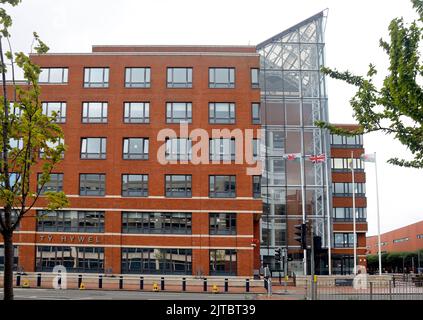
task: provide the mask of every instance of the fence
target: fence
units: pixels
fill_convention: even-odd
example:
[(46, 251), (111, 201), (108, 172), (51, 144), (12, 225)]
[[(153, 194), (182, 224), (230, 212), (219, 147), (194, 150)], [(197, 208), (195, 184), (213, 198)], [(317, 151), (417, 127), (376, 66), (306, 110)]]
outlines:
[(359, 278), (355, 278), (329, 279), (307, 279), (305, 283), (305, 293), (306, 299), (313, 300), (423, 300), (423, 280), (400, 281), (394, 277), (388, 280), (384, 279), (378, 280), (373, 277), (370, 281), (365, 275)]
[[(130, 275), (79, 274), (73, 273), (14, 273), (14, 283), (15, 287), (30, 288), (54, 288), (71, 289), (114, 290), (136, 290), (140, 291), (197, 292), (232, 293), (263, 293), (267, 292), (265, 280), (255, 280), (248, 278), (244, 278), (206, 277), (198, 278), (190, 276), (184, 277), (175, 276), (147, 275), (138, 276)], [(2, 275), (0, 272), (0, 288), (3, 280)]]

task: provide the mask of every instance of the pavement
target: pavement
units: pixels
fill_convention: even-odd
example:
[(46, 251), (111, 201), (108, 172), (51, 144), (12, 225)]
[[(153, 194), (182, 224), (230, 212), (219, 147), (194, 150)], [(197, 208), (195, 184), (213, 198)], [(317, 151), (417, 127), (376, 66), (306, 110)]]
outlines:
[[(287, 293), (282, 290), (273, 291), (272, 295), (253, 293), (219, 293), (215, 294), (211, 293), (169, 292), (130, 291), (122, 290), (118, 291), (110, 290), (79, 290), (75, 289), (59, 290), (39, 288), (14, 288), (14, 296), (15, 300), (245, 300), (303, 300), (305, 295), (301, 292), (289, 291)], [(3, 300), (3, 292), (0, 290), (0, 300)]]

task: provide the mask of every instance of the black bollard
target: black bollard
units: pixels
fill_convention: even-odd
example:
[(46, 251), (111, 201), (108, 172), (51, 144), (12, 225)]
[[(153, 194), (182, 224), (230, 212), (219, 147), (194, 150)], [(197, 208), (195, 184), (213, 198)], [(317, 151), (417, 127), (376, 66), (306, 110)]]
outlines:
[(250, 284), (249, 279), (246, 279), (246, 292), (250, 292)]
[(99, 289), (102, 289), (103, 285), (103, 276), (101, 275), (99, 275), (98, 284)]
[(37, 276), (37, 287), (41, 287), (41, 273), (38, 273)]
[(119, 289), (123, 289), (123, 276), (120, 276), (119, 281)]
[(140, 277), (140, 290), (143, 290), (144, 288), (144, 278), (142, 277)]
[(78, 288), (82, 287), (81, 286), (82, 280), (82, 275), (78, 275)]
[(228, 280), (229, 279), (225, 278), (224, 287), (224, 291), (227, 292), (228, 292), (229, 286)]
[(182, 278), (182, 291), (186, 291), (186, 278)]
[(165, 282), (164, 277), (161, 277), (161, 289), (162, 291), (165, 290)]
[(204, 292), (207, 292), (207, 278), (204, 278), (203, 289)]
[(16, 279), (16, 286), (20, 286), (21, 282), (21, 275), (19, 274), (17, 274)]

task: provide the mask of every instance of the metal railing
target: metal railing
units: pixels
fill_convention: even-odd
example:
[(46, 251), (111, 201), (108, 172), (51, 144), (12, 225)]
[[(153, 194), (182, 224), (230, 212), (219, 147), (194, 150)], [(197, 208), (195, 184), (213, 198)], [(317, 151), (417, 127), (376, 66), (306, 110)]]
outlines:
[(415, 281), (399, 281), (394, 278), (387, 280), (386, 278), (382, 280), (373, 279), (369, 281), (366, 277), (352, 278), (332, 279), (307, 279), (305, 286), (305, 298), (309, 300), (423, 300), (423, 281), (419, 280)]

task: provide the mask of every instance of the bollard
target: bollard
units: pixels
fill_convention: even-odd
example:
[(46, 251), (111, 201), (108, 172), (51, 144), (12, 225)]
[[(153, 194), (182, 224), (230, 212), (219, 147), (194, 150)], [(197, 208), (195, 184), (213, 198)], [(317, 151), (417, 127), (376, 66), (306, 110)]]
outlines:
[(186, 278), (182, 278), (182, 291), (186, 291)]
[(37, 276), (37, 287), (41, 287), (41, 273), (38, 273)]
[(225, 292), (228, 292), (229, 285), (228, 280), (229, 279), (225, 278), (224, 287)]
[(123, 276), (120, 276), (119, 281), (119, 289), (123, 289)]
[(20, 286), (21, 280), (21, 275), (19, 274), (17, 274), (16, 279), (16, 286)]
[(162, 291), (165, 290), (165, 282), (164, 277), (161, 277), (161, 289)]
[(246, 292), (250, 292), (250, 284), (249, 279), (246, 279)]
[(141, 276), (140, 279), (140, 290), (143, 290), (144, 288), (144, 277)]
[(103, 276), (101, 275), (99, 275), (98, 284), (99, 289), (102, 289), (103, 285)]
[(370, 300), (373, 300), (373, 282), (369, 282), (370, 286)]
[(78, 275), (78, 288), (82, 287), (81, 286), (82, 280), (82, 275)]
[(207, 278), (204, 278), (203, 289), (204, 292), (207, 292)]

